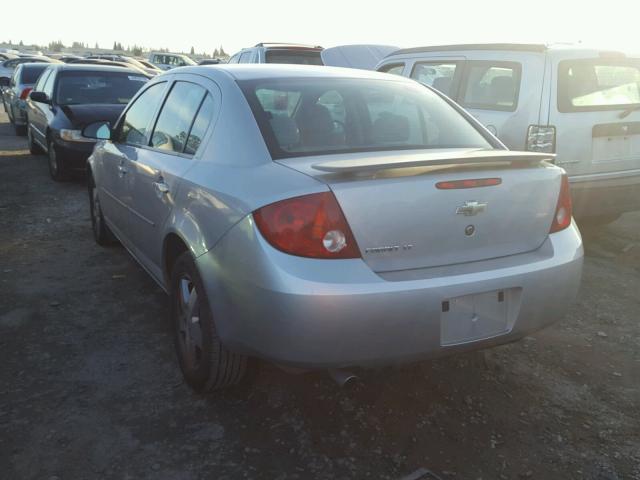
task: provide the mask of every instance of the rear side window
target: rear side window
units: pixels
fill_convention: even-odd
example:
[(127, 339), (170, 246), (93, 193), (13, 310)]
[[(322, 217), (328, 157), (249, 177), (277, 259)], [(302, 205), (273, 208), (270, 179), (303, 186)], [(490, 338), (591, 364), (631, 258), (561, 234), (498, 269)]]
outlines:
[(517, 63), (470, 61), (468, 65), (460, 101), (464, 107), (489, 110), (515, 111), (517, 106), (520, 81), (521, 77), (521, 65)]
[(151, 147), (172, 152), (182, 153), (191, 129), (192, 124), (206, 92), (204, 88), (192, 83), (179, 81), (174, 84), (166, 100), (158, 117), (155, 128), (151, 137)]
[(149, 140), (148, 128), (155, 113), (162, 99), (165, 87), (165, 81), (151, 86), (138, 97), (127, 111), (122, 121), (119, 131), (116, 136), (116, 142), (143, 146), (147, 145)]
[(558, 108), (561, 112), (584, 111), (613, 110), (627, 107), (631, 105), (640, 104), (640, 60), (621, 59), (617, 60), (599, 59), (587, 59), (585, 60), (567, 60), (559, 63), (558, 86)]
[(383, 66), (378, 69), (378, 71), (384, 73), (388, 73), (398, 75), (402, 75), (402, 73), (404, 69), (404, 63), (396, 63), (392, 64), (388, 64)]
[(36, 65), (32, 66), (24, 66), (22, 70), (22, 84), (34, 84), (37, 80), (40, 75), (45, 69), (46, 65)]
[(214, 103), (212, 97), (208, 94), (207, 94), (199, 109), (190, 132), (188, 138), (185, 148), (184, 153), (192, 155), (196, 153), (213, 118), (214, 110)]
[(449, 97), (453, 97), (456, 93), (458, 76), (456, 75), (458, 68), (457, 62), (419, 62), (414, 65), (411, 74), (411, 78), (421, 83), (432, 87)]
[(320, 51), (296, 50), (291, 50), (275, 49), (266, 51), (266, 63), (285, 64), (319, 65), (323, 65), (321, 57)]

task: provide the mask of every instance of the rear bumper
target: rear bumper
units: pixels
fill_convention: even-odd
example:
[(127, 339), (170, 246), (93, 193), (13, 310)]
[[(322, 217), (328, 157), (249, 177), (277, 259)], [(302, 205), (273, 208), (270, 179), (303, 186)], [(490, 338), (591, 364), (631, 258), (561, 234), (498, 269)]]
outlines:
[(27, 124), (26, 105), (26, 101), (17, 99), (11, 106), (11, 109), (13, 117), (14, 124), (18, 126), (26, 126)]
[[(581, 237), (575, 225), (548, 237), (543, 246), (535, 252), (492, 260), (436, 269), (377, 275), (361, 260), (313, 260), (286, 255), (270, 247), (255, 229), (251, 219), (247, 217), (227, 234), (215, 248), (196, 260), (206, 288), (220, 338), (230, 349), (290, 366), (312, 368), (388, 365), (492, 346), (513, 341), (560, 319), (576, 296), (580, 282), (583, 253)], [(442, 301), (452, 298), (504, 289), (518, 289), (518, 306), (507, 331), (491, 337), (453, 345), (443, 345), (441, 338)]]
[(630, 211), (640, 210), (640, 170), (629, 172), (623, 172), (601, 175), (573, 176), (569, 178), (571, 186), (574, 216), (579, 219), (599, 216), (618, 215)]

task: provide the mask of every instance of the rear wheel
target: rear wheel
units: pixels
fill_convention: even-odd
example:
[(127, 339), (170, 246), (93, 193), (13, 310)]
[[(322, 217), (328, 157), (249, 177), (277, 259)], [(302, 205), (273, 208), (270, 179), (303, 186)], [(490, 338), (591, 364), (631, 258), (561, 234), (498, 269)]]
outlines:
[(90, 213), (94, 238), (97, 244), (104, 246), (111, 244), (115, 242), (115, 237), (105, 222), (100, 203), (97, 189), (92, 178), (90, 178), (89, 191)]
[(50, 141), (48, 148), (49, 166), (50, 175), (52, 179), (59, 182), (63, 181), (67, 179), (67, 171), (66, 166), (64, 160), (58, 153), (54, 142)]
[(221, 342), (217, 332), (209, 303), (199, 273), (189, 251), (178, 256), (171, 274), (171, 318), (174, 330), (175, 345), (180, 366), (186, 381), (196, 391), (211, 391), (223, 389), (240, 383), (247, 371), (248, 358), (229, 351)]

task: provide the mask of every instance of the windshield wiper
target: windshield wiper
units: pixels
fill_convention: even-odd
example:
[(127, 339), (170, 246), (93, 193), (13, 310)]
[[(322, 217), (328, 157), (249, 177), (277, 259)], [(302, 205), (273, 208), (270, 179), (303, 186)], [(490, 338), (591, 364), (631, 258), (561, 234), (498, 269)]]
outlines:
[(626, 118), (628, 116), (633, 112), (637, 110), (640, 110), (640, 104), (634, 104), (623, 111), (619, 114), (619, 118), (622, 119)]

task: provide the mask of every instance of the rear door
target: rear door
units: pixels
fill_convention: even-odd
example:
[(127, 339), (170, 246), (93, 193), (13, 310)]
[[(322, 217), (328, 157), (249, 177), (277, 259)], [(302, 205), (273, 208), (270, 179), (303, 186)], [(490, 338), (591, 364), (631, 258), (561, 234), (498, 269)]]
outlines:
[(140, 259), (149, 270), (161, 277), (161, 260), (164, 225), (170, 214), (183, 174), (192, 164), (213, 117), (216, 107), (219, 102), (205, 82), (198, 77), (187, 75), (178, 75), (173, 83), (158, 115), (147, 147), (137, 147), (135, 157), (128, 158), (127, 168), (129, 179), (127, 197), (131, 199), (132, 216), (130, 229), (132, 241)]
[(549, 124), (556, 127), (556, 141), (557, 163), (563, 166), (572, 176), (616, 172), (640, 169), (640, 59), (629, 58), (604, 54), (594, 58), (577, 58), (560, 60), (554, 64), (555, 87), (552, 94)]

